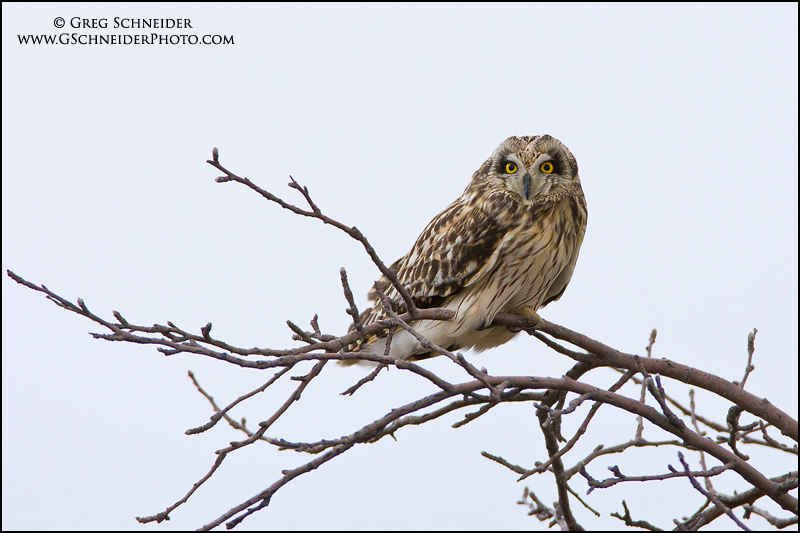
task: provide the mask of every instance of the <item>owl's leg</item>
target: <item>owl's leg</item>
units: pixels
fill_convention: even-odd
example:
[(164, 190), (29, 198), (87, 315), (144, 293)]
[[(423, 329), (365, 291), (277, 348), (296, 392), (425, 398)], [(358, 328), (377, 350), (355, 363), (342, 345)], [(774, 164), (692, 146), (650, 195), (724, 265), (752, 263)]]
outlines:
[(490, 327), (492, 327), (491, 324), (493, 320), (484, 319), (484, 320), (480, 322), (478, 326), (474, 329), (477, 331), (482, 331), (489, 328)]

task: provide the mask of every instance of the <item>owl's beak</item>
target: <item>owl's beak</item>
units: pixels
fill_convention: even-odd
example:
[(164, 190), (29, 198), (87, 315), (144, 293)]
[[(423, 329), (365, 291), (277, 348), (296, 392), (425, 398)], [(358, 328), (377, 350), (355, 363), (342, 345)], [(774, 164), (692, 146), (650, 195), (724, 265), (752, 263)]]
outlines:
[(538, 175), (531, 176), (531, 173), (526, 173), (519, 181), (515, 182), (517, 192), (527, 200), (529, 200), (539, 195), (547, 189), (548, 189), (548, 184), (546, 179)]

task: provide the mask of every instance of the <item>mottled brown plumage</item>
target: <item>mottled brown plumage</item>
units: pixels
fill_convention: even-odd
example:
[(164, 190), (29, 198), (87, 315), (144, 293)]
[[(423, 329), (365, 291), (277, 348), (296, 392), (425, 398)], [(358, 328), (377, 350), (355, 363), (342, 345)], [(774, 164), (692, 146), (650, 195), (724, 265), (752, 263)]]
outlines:
[[(534, 320), (538, 309), (560, 298), (571, 278), (585, 232), (587, 213), (576, 161), (567, 147), (553, 137), (543, 136), (509, 137), (475, 173), (463, 194), (429, 223), (407, 254), (391, 265), (419, 308), (445, 307), (457, 313), (452, 321), (414, 321), (410, 325), (441, 347), (451, 350), (474, 348), (480, 351), (505, 343), (516, 334), (504, 327), (489, 327), (498, 312), (517, 313)], [(421, 359), (432, 355), (407, 331), (399, 330), (393, 333), (389, 354), (404, 359)], [(374, 287), (368, 295), (375, 305), (361, 314), (364, 325), (387, 317)], [(386, 333), (370, 338), (352, 347), (354, 351), (384, 354)], [(378, 282), (389, 298), (396, 299), (400, 295), (383, 276)]]

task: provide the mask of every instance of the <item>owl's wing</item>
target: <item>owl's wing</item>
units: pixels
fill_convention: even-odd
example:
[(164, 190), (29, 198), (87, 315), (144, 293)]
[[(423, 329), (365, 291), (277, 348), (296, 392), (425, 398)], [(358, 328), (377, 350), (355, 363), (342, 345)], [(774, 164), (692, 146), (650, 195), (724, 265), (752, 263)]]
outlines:
[(571, 279), (578, 257), (578, 250), (576, 248), (570, 258), (568, 263), (553, 282), (548, 290), (542, 303), (541, 308), (552, 302), (560, 299)]
[[(391, 268), (396, 271), (400, 282), (409, 289), (416, 305), (421, 308), (439, 307), (447, 297), (476, 282), (493, 268), (497, 260), (506, 232), (494, 218), (479, 205), (466, 203), (460, 198), (434, 218), (420, 235), (409, 253), (392, 264)], [(383, 275), (378, 283), (391, 295), (396, 296), (396, 292)], [(370, 300), (377, 301), (379, 297), (374, 288), (368, 294)]]

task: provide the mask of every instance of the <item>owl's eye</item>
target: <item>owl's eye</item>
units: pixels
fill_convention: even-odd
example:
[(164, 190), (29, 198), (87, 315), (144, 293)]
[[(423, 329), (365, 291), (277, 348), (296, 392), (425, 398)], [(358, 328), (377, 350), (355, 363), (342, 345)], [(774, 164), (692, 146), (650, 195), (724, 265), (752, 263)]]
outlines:
[(507, 162), (505, 168), (506, 173), (511, 174), (517, 172), (518, 168), (516, 164), (512, 162)]
[(554, 171), (554, 167), (553, 163), (548, 161), (549, 162), (545, 162), (540, 165), (540, 170), (544, 173), (549, 174), (553, 172)]

